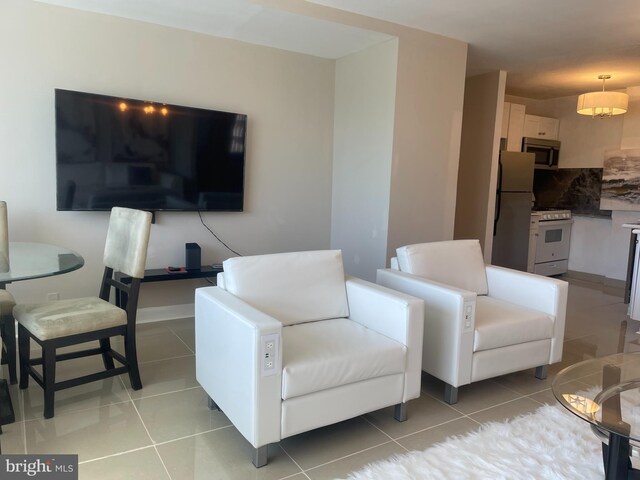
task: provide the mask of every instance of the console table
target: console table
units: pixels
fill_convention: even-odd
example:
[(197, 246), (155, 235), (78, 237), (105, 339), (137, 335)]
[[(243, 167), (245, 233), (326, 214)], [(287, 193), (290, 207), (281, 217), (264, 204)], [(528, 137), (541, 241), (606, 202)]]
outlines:
[[(182, 271), (170, 272), (165, 269), (149, 269), (144, 271), (144, 276), (141, 280), (141, 283), (180, 280), (186, 279), (209, 278), (214, 277), (219, 273), (223, 272), (222, 265), (204, 265), (199, 269), (194, 269)], [(118, 279), (124, 283), (131, 283), (131, 277), (123, 274), (117, 274)]]
[[(222, 265), (204, 265), (198, 270), (187, 270), (179, 272), (168, 272), (166, 268), (154, 268), (144, 271), (144, 276), (141, 281), (142, 283), (153, 282), (165, 282), (173, 280), (182, 280), (198, 278), (211, 278), (222, 272)], [(125, 275), (121, 273), (116, 274), (117, 279), (124, 283), (130, 283), (132, 278), (128, 275)]]
[[(141, 280), (141, 283), (168, 281), (203, 278), (209, 278), (214, 277), (219, 273), (223, 272), (222, 265), (204, 265), (199, 269), (194, 269), (181, 271), (171, 272), (166, 269), (149, 269), (144, 271), (144, 276)], [(130, 284), (132, 277), (119, 272), (115, 274), (115, 278), (123, 283)], [(121, 296), (124, 292), (118, 291), (118, 295), (116, 298), (116, 305), (122, 305), (123, 303)]]

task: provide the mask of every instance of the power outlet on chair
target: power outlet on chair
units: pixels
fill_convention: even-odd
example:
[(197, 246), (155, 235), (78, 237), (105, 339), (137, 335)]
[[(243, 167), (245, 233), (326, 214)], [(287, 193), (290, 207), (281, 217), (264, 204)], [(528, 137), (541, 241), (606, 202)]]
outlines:
[(262, 376), (268, 376), (276, 374), (278, 371), (278, 355), (280, 339), (280, 334), (270, 334), (261, 336), (261, 372)]

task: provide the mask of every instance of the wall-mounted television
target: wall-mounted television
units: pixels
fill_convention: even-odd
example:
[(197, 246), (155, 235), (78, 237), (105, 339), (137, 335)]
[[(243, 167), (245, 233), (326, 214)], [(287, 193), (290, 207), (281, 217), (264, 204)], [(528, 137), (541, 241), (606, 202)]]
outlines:
[(243, 211), (245, 150), (247, 115), (88, 93), (55, 89), (57, 203), (57, 210), (108, 210), (117, 206), (153, 211)]

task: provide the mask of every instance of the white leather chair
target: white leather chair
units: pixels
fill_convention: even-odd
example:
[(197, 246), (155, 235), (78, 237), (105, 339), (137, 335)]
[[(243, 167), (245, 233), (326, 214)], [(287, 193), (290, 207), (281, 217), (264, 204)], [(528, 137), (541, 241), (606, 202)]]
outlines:
[(421, 357), (424, 303), (420, 300), (344, 274), (341, 252), (336, 250), (288, 253), (234, 258), (225, 261), (216, 286), (196, 289), (196, 377), (209, 396), (210, 408), (219, 407), (253, 447), (253, 463), (257, 467), (267, 464), (267, 445), (285, 438), (395, 404), (395, 417), (400, 421), (406, 420), (406, 402), (420, 396), (421, 374)]
[(546, 379), (548, 365), (560, 361), (562, 354), (568, 286), (564, 281), (495, 266), (485, 265), (478, 240), (456, 240), (412, 245), (397, 249), (397, 258), (392, 258), (392, 269), (377, 270), (377, 283), (423, 299), (425, 303), (425, 318), (422, 369), (445, 382), (445, 401), (450, 404), (457, 403), (458, 387), (481, 380), (529, 368), (536, 367), (536, 378)]

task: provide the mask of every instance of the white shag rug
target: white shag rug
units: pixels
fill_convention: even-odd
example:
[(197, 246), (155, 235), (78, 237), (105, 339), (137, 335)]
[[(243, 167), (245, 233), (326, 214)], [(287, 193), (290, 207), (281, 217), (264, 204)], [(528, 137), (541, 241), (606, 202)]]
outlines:
[(396, 480), (449, 479), (453, 480), (468, 479), (551, 480), (600, 479), (604, 478), (601, 444), (592, 432), (588, 423), (576, 417), (561, 407), (546, 405), (534, 412), (503, 423), (490, 423), (482, 426), (476, 431), (462, 436), (452, 437), (423, 451), (415, 451), (371, 464), (359, 471), (350, 474), (347, 480)]

